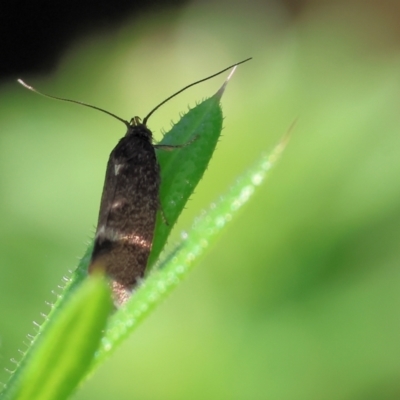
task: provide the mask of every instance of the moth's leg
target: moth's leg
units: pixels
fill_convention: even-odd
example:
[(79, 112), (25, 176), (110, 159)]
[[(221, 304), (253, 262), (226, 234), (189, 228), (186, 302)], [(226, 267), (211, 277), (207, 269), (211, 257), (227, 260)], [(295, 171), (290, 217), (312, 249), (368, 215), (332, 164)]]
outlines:
[(187, 142), (183, 144), (179, 145), (170, 145), (158, 144), (154, 145), (154, 148), (169, 151), (171, 151), (178, 148), (182, 148), (187, 146), (194, 142), (198, 137), (198, 135), (195, 136)]

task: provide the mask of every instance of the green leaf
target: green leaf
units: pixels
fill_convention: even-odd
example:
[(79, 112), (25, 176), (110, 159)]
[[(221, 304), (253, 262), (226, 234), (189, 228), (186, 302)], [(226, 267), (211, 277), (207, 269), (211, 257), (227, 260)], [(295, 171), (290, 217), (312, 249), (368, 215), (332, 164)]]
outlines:
[(99, 344), (106, 322), (112, 308), (109, 286), (101, 276), (94, 276), (84, 282), (60, 313), (48, 323), (46, 331), (36, 337), (35, 350), (27, 354), (20, 367), (11, 380), (0, 398), (12, 400), (58, 400), (67, 399), (88, 369)]
[(158, 150), (157, 155), (161, 168), (161, 179), (160, 198), (161, 204), (167, 223), (159, 216), (156, 227), (152, 250), (148, 264), (151, 267), (157, 259), (165, 244), (172, 228), (183, 209), (188, 199), (202, 177), (206, 169), (214, 151), (222, 130), (222, 111), (220, 105), (220, 91), (216, 95), (204, 101), (184, 115), (180, 120), (163, 139), (160, 144), (177, 145), (189, 143), (185, 147), (175, 149), (171, 151)]

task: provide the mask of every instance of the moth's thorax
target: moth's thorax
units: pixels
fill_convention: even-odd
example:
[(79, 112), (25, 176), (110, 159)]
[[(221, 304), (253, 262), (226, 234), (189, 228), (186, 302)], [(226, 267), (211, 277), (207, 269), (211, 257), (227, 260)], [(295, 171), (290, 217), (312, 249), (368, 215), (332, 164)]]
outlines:
[[(109, 162), (117, 164), (125, 164), (134, 170), (141, 165), (146, 165), (146, 168), (152, 169), (157, 163), (153, 144), (152, 143), (152, 133), (144, 124), (133, 126), (129, 126), (125, 136), (122, 137), (112, 152), (110, 156)], [(135, 174), (139, 174), (139, 170), (136, 170)]]

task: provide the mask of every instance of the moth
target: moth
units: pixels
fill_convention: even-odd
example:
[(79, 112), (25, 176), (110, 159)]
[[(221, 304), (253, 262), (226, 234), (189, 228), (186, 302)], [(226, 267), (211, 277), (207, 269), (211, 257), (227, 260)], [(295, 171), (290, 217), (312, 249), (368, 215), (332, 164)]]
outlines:
[(153, 135), (147, 124), (150, 117), (156, 110), (168, 101), (190, 87), (214, 77), (250, 59), (246, 59), (205, 78), (188, 85), (161, 102), (142, 120), (135, 115), (129, 122), (106, 110), (83, 102), (48, 95), (40, 92), (19, 79), (18, 82), (26, 88), (43, 96), (58, 100), (70, 102), (88, 107), (107, 114), (120, 121), (126, 126), (126, 132), (111, 152), (107, 165), (92, 255), (88, 269), (89, 273), (102, 269), (110, 279), (112, 293), (116, 306), (122, 305), (130, 298), (132, 291), (144, 275), (152, 245), (157, 213), (161, 208), (159, 196), (160, 186), (160, 167), (158, 163), (155, 150), (159, 149), (170, 150), (188, 145), (192, 142), (178, 145), (169, 145), (153, 144)]

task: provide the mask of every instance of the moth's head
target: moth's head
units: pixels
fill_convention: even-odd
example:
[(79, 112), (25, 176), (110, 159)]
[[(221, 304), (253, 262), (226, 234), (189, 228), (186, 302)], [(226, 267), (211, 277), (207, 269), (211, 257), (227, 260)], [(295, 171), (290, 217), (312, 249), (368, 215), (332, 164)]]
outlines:
[(125, 136), (125, 137), (131, 135), (142, 136), (151, 141), (152, 139), (152, 133), (142, 121), (140, 117), (136, 116), (130, 120), (127, 132)]
[(131, 127), (138, 126), (142, 125), (145, 126), (144, 122), (143, 124), (141, 118), (137, 116), (136, 116), (134, 117), (130, 120), (129, 125)]

